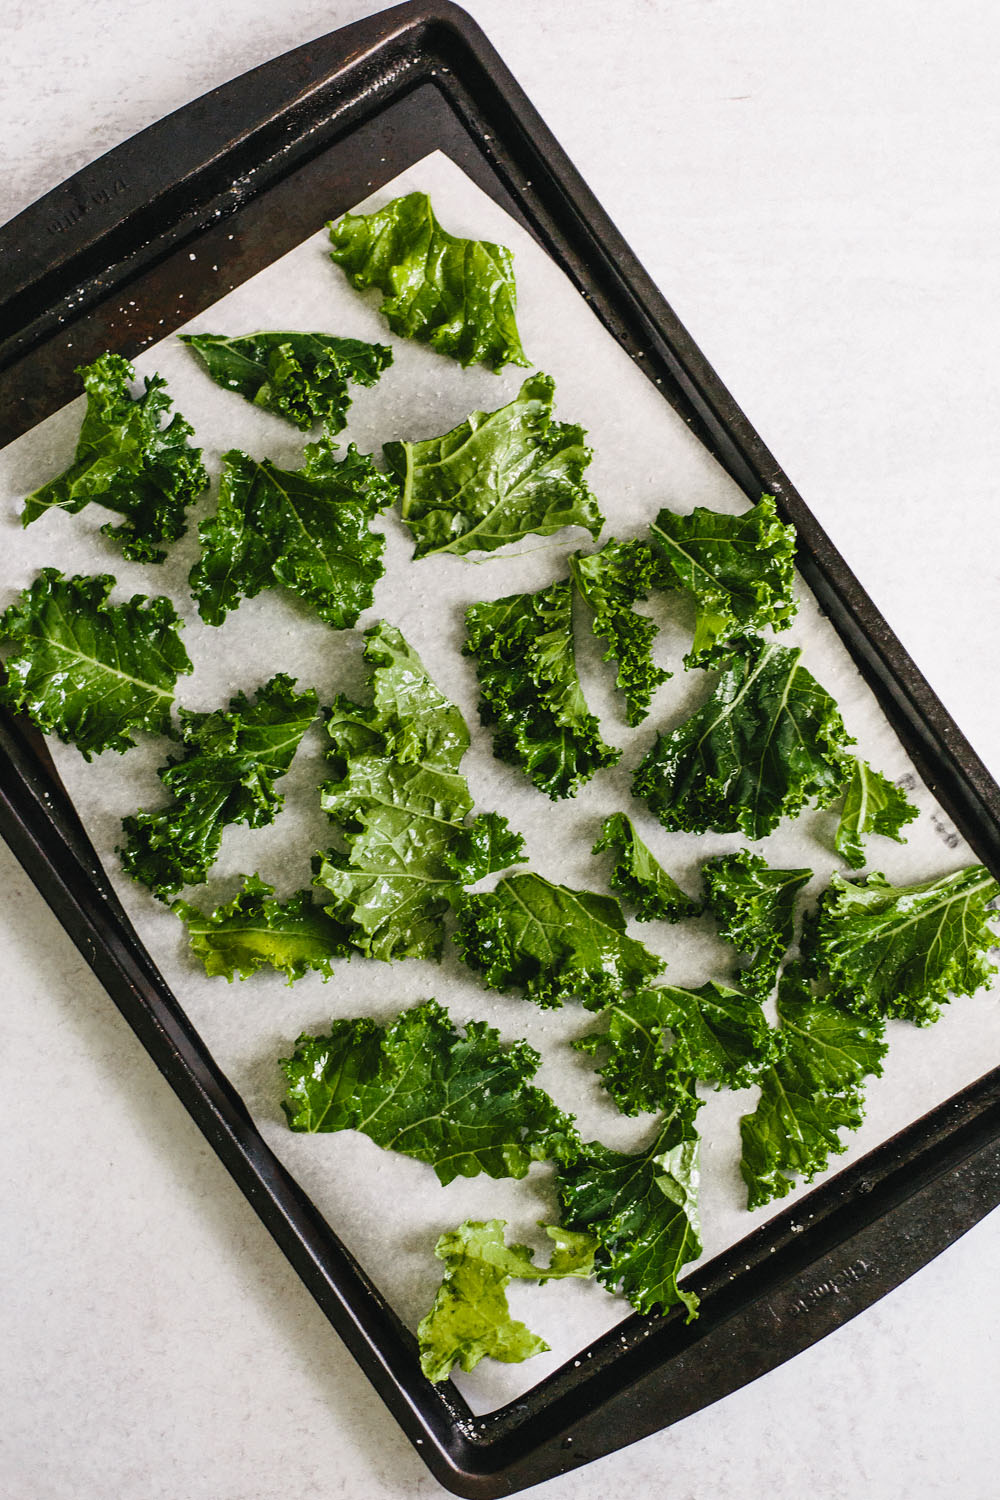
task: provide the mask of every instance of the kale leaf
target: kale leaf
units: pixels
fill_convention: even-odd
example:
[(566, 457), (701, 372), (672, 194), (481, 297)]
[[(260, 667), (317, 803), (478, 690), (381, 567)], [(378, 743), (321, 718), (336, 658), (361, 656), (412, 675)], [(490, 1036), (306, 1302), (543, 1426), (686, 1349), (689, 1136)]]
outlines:
[(851, 772), (852, 763), (846, 747), (853, 742), (847, 734), (835, 701), (800, 664), (801, 650), (756, 642), (749, 654), (726, 657), (710, 700), (670, 734), (660, 734), (634, 775), (633, 790), (669, 830), (741, 832), (755, 840), (771, 833), (783, 816), (796, 816), (812, 798), (822, 807), (834, 800)]
[(264, 966), (287, 974), (289, 984), (312, 969), (326, 978), (332, 977), (332, 959), (347, 956), (354, 949), (346, 930), (323, 908), (315, 904), (308, 890), (299, 891), (284, 903), (274, 899), (273, 889), (256, 875), (243, 878), (243, 886), (231, 902), (221, 905), (209, 914), (182, 900), (175, 901), (170, 909), (186, 922), (192, 952), (202, 961), (207, 976), (224, 976), (230, 983), (237, 974), (245, 980)]
[(778, 631), (787, 627), (797, 610), (794, 594), (795, 532), (777, 518), (774, 497), (765, 494), (753, 508), (735, 517), (699, 507), (687, 516), (662, 509), (650, 530), (658, 566), (656, 582), (661, 588), (686, 590), (695, 597), (697, 616), (694, 641), (684, 663), (689, 667), (710, 665), (721, 653), (769, 625)]
[(658, 629), (653, 621), (632, 608), (636, 600), (646, 600), (655, 581), (654, 559), (649, 545), (641, 541), (620, 542), (612, 539), (599, 552), (588, 555), (578, 552), (569, 559), (572, 581), (594, 614), (592, 632), (607, 643), (604, 661), (616, 660), (618, 664), (616, 683), (625, 696), (628, 724), (635, 726), (648, 715), (650, 700), (656, 688), (673, 674), (654, 665), (650, 651)]
[(545, 1092), (530, 1083), (541, 1058), (524, 1040), (503, 1046), (497, 1031), (480, 1021), (469, 1021), (461, 1035), (442, 1006), (431, 1000), (404, 1012), (386, 1029), (367, 1019), (335, 1020), (327, 1037), (299, 1036), (293, 1057), (281, 1061), (288, 1085), (284, 1108), (291, 1130), (307, 1132), (355, 1130), (365, 1133), (378, 1145), (432, 1164), (442, 1185), (459, 1176), (524, 1177), (532, 1162), (564, 1155), (577, 1139), (572, 1117), (561, 1112)]
[(316, 882), (327, 890), (332, 915), (348, 928), (361, 951), (375, 958), (439, 957), (443, 940), (443, 918), (464, 887), (522, 860), (522, 841), (498, 814), (487, 813), (467, 823), (474, 802), (459, 767), (470, 740), (460, 711), (445, 699), (398, 630), (381, 621), (366, 632), (365, 658), (372, 668), (373, 704), (364, 708), (340, 696), (327, 721), (334, 778), (321, 788), (322, 805), (341, 831), (346, 849), (332, 848), (315, 860)]
[(233, 337), (207, 334), (180, 335), (181, 340), (192, 348), (216, 383), (305, 430), (322, 421), (328, 433), (337, 433), (345, 427), (349, 405), (348, 382), (372, 387), (394, 359), (390, 347), (316, 332), (268, 331)]
[(294, 693), (294, 679), (280, 673), (259, 689), (252, 701), (242, 692), (231, 698), (228, 709), (204, 713), (180, 710), (183, 757), (171, 757), (158, 774), (173, 800), (160, 810), (139, 812), (122, 820), (128, 843), (119, 851), (124, 869), (163, 899), (187, 884), (203, 883), (218, 855), (225, 825), (242, 822), (255, 829), (271, 823), (283, 803), (272, 783), (287, 772), (304, 733), (318, 713), (316, 692)]
[(835, 848), (851, 868), (861, 868), (865, 862), (862, 837), (872, 833), (889, 837), (901, 843), (906, 841), (900, 830), (918, 816), (918, 811), (908, 800), (904, 792), (866, 762), (856, 759), (846, 793), (840, 821), (835, 836)]
[(122, 752), (135, 745), (134, 732), (169, 733), (171, 708), (177, 676), (193, 669), (176, 629), (181, 622), (168, 598), (136, 595), (127, 603), (111, 607), (106, 600), (115, 581), (110, 575), (64, 577), (58, 570), (46, 568), (0, 618), (0, 636), (14, 643), (6, 662), (6, 679), (0, 686), (0, 700), (15, 711), (23, 711), (44, 732), (76, 745), (86, 760), (106, 748)]
[(975, 865), (920, 884), (894, 887), (878, 872), (853, 882), (834, 874), (805, 933), (802, 947), (810, 972), (829, 981), (831, 998), (856, 1014), (872, 1017), (901, 1017), (922, 1025), (935, 1021), (950, 995), (971, 995), (997, 971), (986, 955), (997, 939), (990, 925), (998, 915), (989, 905), (1000, 895), (1000, 887), (983, 865)]
[(467, 639), (462, 651), (477, 657), (481, 721), (496, 726), (493, 742), (495, 757), (521, 767), (534, 785), (554, 799), (571, 796), (600, 769), (618, 762), (621, 752), (602, 741), (598, 720), (587, 708), (576, 669), (573, 643), (572, 588), (568, 581), (556, 583), (537, 592), (510, 596), (470, 606), (466, 613)]
[(793, 939), (796, 895), (813, 876), (810, 869), (771, 869), (761, 855), (742, 849), (733, 853), (708, 859), (702, 867), (707, 907), (719, 923), (720, 935), (735, 946), (742, 955), (750, 955), (750, 962), (740, 972), (740, 982), (748, 994), (760, 1000), (766, 999), (773, 988), (782, 959)]
[(386, 295), (379, 309), (396, 335), (420, 340), (466, 365), (479, 361), (498, 371), (507, 364), (528, 365), (515, 323), (516, 293), (511, 252), (502, 245), (452, 236), (438, 225), (427, 194), (413, 192), (370, 214), (347, 214), (330, 226), (331, 259), (342, 267), (355, 289), (364, 290), (374, 285)]
[(779, 983), (777, 1004), (783, 1050), (775, 1063), (760, 1076), (761, 1095), (755, 1111), (741, 1120), (742, 1152), (741, 1171), (748, 1188), (748, 1208), (753, 1209), (790, 1192), (796, 1173), (810, 1181), (827, 1167), (830, 1154), (846, 1150), (838, 1131), (859, 1128), (863, 1115), (863, 1081), (867, 1075), (880, 1075), (886, 1049), (882, 1022), (857, 1018), (827, 1000), (814, 998), (799, 964), (789, 965)]
[(101, 533), (117, 541), (127, 559), (142, 562), (161, 562), (166, 554), (155, 544), (177, 540), (186, 530), (185, 510), (208, 485), (208, 475), (201, 461), (201, 451), (188, 444), (194, 428), (179, 414), (166, 421), (172, 402), (165, 392), (166, 381), (158, 375), (144, 378), (145, 392), (133, 400), (127, 385), (136, 378), (134, 368), (120, 355), (106, 352), (90, 365), (79, 367), (88, 399), (73, 463), (63, 472), (27, 497), (21, 519), (25, 527), (53, 507), (75, 514), (92, 501), (125, 517), (120, 527), (107, 522)]
[(372, 517), (392, 503), (397, 492), (392, 481), (376, 471), (371, 459), (351, 445), (342, 461), (335, 460), (336, 445), (327, 437), (306, 447), (304, 468), (292, 471), (281, 470), (269, 460), (256, 461), (236, 449), (225, 454), (217, 513), (199, 526), (203, 554), (190, 573), (190, 584), (202, 618), (218, 626), (243, 597), (253, 597), (268, 587), (283, 586), (307, 602), (326, 623), (336, 628), (352, 626), (372, 602), (374, 586), (383, 573), (384, 537), (369, 530)]
[(492, 892), (467, 895), (459, 906), (455, 941), (466, 964), (483, 974), (488, 987), (503, 991), (516, 986), (541, 1007), (560, 1006), (566, 999), (579, 998), (589, 1007), (597, 1008), (641, 987), (664, 967), (663, 961), (626, 933), (620, 903), (613, 897), (557, 885), (532, 872), (503, 877)]
[(630, 819), (623, 813), (617, 812), (604, 819), (599, 840), (594, 845), (592, 851), (595, 855), (606, 850), (619, 852), (610, 876), (611, 888), (634, 905), (636, 918), (639, 922), (660, 919), (674, 923), (684, 918), (698, 915), (701, 909), (700, 904), (687, 895), (659, 863), (636, 831)]
[(584, 527), (595, 537), (603, 526), (603, 516), (583, 477), (591, 457), (582, 427), (551, 420), (555, 381), (541, 373), (528, 377), (515, 400), (493, 412), (476, 411), (447, 434), (417, 442), (391, 442), (384, 445), (385, 459), (401, 485), (401, 518), (415, 535), (415, 558), (446, 553), (492, 552), (531, 533), (546, 537), (568, 526)]
[(691, 1093), (675, 1095), (650, 1150), (631, 1154), (611, 1150), (599, 1142), (586, 1142), (557, 1166), (557, 1188), (566, 1227), (594, 1235), (598, 1243), (595, 1259), (595, 1275), (610, 1291), (619, 1288), (638, 1311), (664, 1310), (680, 1302), (687, 1310), (689, 1321), (697, 1315), (698, 1297), (677, 1285), (681, 1267), (701, 1254), (698, 1208), (698, 1135), (693, 1122), (700, 1103)]
[(520, 1362), (550, 1348), (548, 1344), (511, 1316), (505, 1290), (513, 1279), (538, 1281), (593, 1275), (594, 1238), (555, 1226), (542, 1226), (554, 1244), (548, 1267), (534, 1266), (531, 1247), (504, 1244), (505, 1220), (495, 1219), (487, 1221), (468, 1221), (439, 1237), (434, 1254), (445, 1263), (445, 1274), (430, 1310), (417, 1327), (421, 1367), (427, 1378), (437, 1383), (447, 1378), (455, 1364), (468, 1373), (486, 1356), (507, 1363)]

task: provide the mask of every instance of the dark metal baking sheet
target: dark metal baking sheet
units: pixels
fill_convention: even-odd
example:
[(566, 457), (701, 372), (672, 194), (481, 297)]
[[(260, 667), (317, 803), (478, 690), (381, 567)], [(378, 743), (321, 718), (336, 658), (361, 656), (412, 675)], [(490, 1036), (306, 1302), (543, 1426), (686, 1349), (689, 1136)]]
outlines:
[[(129, 357), (250, 276), (429, 151), (441, 149), (533, 234), (589, 300), (596, 313), (750, 498), (772, 491), (800, 535), (799, 565), (919, 769), (970, 844), (995, 873), (1000, 869), (1000, 791), (472, 21), (453, 5), (399, 6), (293, 52), (188, 106), (87, 168), (0, 230), (0, 443), (7, 443), (76, 394), (73, 367), (111, 346)], [(128, 922), (34, 731), (5, 716), (0, 724), (0, 830), (437, 1478), (456, 1493), (489, 1496), (512, 1493), (654, 1432), (768, 1370), (859, 1312), (931, 1258), (1000, 1200), (1000, 1074), (991, 1073), (690, 1277), (703, 1302), (699, 1322), (634, 1317), (514, 1404), (481, 1418), (473, 1415), (453, 1386), (433, 1387), (420, 1374), (413, 1338), (267, 1146), (156, 970)], [(199, 274), (211, 262), (222, 275)]]

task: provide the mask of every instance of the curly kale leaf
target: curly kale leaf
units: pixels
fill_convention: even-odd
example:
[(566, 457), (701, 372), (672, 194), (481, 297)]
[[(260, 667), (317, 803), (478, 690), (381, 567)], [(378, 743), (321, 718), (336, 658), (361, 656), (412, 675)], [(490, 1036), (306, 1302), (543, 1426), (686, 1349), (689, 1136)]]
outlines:
[(450, 235), (437, 223), (427, 194), (413, 192), (370, 214), (347, 214), (329, 226), (332, 260), (342, 268), (358, 291), (375, 286), (386, 295), (379, 309), (396, 335), (421, 341), (467, 365), (479, 361), (498, 371), (509, 363), (528, 366), (515, 323), (516, 293), (511, 252), (504, 246)]
[(710, 858), (702, 867), (707, 907), (719, 923), (720, 935), (735, 946), (741, 954), (750, 956), (750, 962), (740, 971), (740, 981), (747, 993), (762, 1001), (769, 995), (774, 985), (782, 959), (791, 944), (794, 932), (796, 896), (813, 876), (810, 869), (770, 869), (763, 857), (742, 849), (734, 853)]
[(736, 517), (699, 507), (687, 516), (662, 509), (651, 529), (658, 566), (655, 580), (661, 588), (684, 590), (695, 596), (697, 615), (694, 641), (684, 663), (689, 667), (709, 665), (731, 647), (769, 625), (778, 631), (787, 627), (797, 610), (794, 594), (795, 529), (777, 519), (774, 497), (765, 494), (753, 508)]
[(654, 582), (654, 560), (650, 547), (642, 541), (621, 542), (612, 539), (599, 552), (588, 555), (576, 551), (569, 559), (572, 582), (594, 614), (592, 632), (606, 643), (605, 661), (615, 660), (618, 665), (616, 684), (626, 697), (627, 723), (634, 726), (644, 721), (655, 689), (673, 674), (655, 666), (652, 660), (652, 644), (658, 632), (655, 622), (632, 609), (635, 601), (647, 599)]
[(800, 663), (801, 651), (757, 642), (749, 654), (726, 657), (710, 700), (670, 734), (660, 734), (634, 775), (633, 794), (644, 799), (666, 829), (688, 831), (742, 832), (749, 838), (758, 840), (774, 830), (783, 816), (796, 816), (811, 799), (823, 807), (835, 799), (851, 772), (852, 760), (845, 747), (852, 744), (834, 700)]
[(617, 812), (604, 819), (600, 837), (591, 850), (594, 855), (604, 851), (617, 851), (619, 856), (611, 872), (610, 887), (634, 905), (636, 920), (643, 921), (661, 919), (673, 923), (700, 913), (700, 904), (690, 898), (663, 868), (637, 833), (631, 821), (625, 814)]
[(268, 331), (233, 337), (218, 335), (180, 335), (182, 341), (192, 348), (216, 383), (305, 430), (320, 422), (333, 434), (345, 428), (350, 400), (348, 382), (372, 387), (394, 359), (390, 347), (316, 332)]
[(898, 842), (907, 842), (900, 830), (918, 816), (918, 810), (908, 800), (903, 790), (892, 783), (882, 774), (863, 761), (855, 760), (835, 838), (836, 850), (848, 865), (857, 870), (866, 863), (862, 838), (873, 833), (892, 838)]
[(264, 966), (287, 974), (289, 984), (311, 970), (317, 971), (326, 979), (332, 976), (332, 959), (348, 956), (353, 947), (348, 934), (322, 907), (315, 905), (308, 890), (302, 890), (286, 901), (274, 900), (273, 888), (254, 875), (243, 878), (243, 886), (234, 899), (207, 914), (185, 901), (175, 901), (171, 908), (186, 924), (192, 952), (202, 961), (207, 976), (224, 976), (230, 983), (236, 975), (245, 980)]
[(688, 1091), (691, 1079), (735, 1089), (748, 1087), (779, 1053), (778, 1035), (768, 1024), (759, 1003), (711, 980), (695, 991), (668, 986), (646, 989), (613, 1002), (601, 1013), (607, 1029), (577, 1039), (573, 1046), (594, 1056), (607, 1050), (609, 1054), (598, 1075), (622, 1112), (628, 1115), (669, 1108), (675, 1095)]
[(376, 471), (370, 457), (359, 453), (352, 444), (341, 461), (335, 460), (336, 446), (327, 438), (306, 447), (304, 468), (286, 472), (267, 460), (257, 461), (234, 449), (225, 454), (217, 513), (199, 526), (203, 554), (190, 573), (190, 584), (202, 618), (217, 626), (242, 600), (273, 586), (283, 586), (312, 606), (321, 619), (335, 628), (353, 627), (361, 612), (371, 606), (375, 582), (383, 575), (384, 538), (370, 529), (371, 518), (393, 502), (396, 492), (393, 482)]
[(905, 1018), (922, 1025), (935, 1021), (950, 995), (972, 995), (997, 969), (986, 956), (997, 940), (990, 924), (998, 918), (990, 905), (1000, 894), (1000, 887), (983, 865), (975, 865), (920, 884), (894, 887), (878, 872), (853, 882), (834, 874), (804, 935), (803, 950), (810, 972), (829, 981), (830, 998), (861, 1016)]
[(127, 603), (110, 607), (106, 600), (115, 580), (109, 575), (64, 577), (58, 570), (43, 569), (34, 582), (0, 618), (0, 637), (12, 643), (0, 700), (15, 711), (24, 711), (42, 731), (76, 744), (86, 760), (108, 748), (121, 752), (135, 745), (134, 732), (169, 733), (171, 708), (177, 676), (193, 669), (176, 629), (181, 622), (168, 598), (136, 595)]
[(207, 713), (180, 710), (183, 757), (171, 757), (158, 774), (173, 800), (160, 810), (139, 812), (122, 820), (128, 843), (120, 850), (123, 868), (161, 898), (174, 893), (184, 885), (202, 883), (218, 855), (225, 825), (242, 822), (255, 829), (272, 822), (283, 802), (272, 783), (287, 772), (304, 733), (318, 713), (316, 692), (294, 693), (294, 679), (280, 673), (258, 690), (252, 702), (243, 692), (231, 698), (228, 709)]
[(619, 1288), (638, 1311), (664, 1310), (678, 1303), (686, 1307), (689, 1321), (697, 1315), (698, 1297), (681, 1289), (678, 1280), (683, 1265), (697, 1258), (701, 1252), (698, 1206), (698, 1135), (693, 1122), (700, 1102), (690, 1094), (677, 1094), (671, 1099), (670, 1108), (649, 1151), (630, 1154), (613, 1151), (597, 1141), (582, 1145), (557, 1166), (557, 1188), (566, 1227), (593, 1235), (599, 1243), (594, 1262), (596, 1277), (611, 1291)]
[(350, 930), (354, 943), (367, 955), (383, 959), (441, 956), (444, 916), (464, 887), (522, 860), (522, 841), (498, 814), (487, 813), (468, 823), (473, 800), (459, 767), (470, 740), (461, 712), (442, 696), (413, 650), (394, 627), (381, 622), (366, 632), (365, 658), (372, 668), (373, 705), (365, 708), (340, 697), (329, 715), (330, 760), (336, 776), (321, 789), (321, 803), (343, 835), (344, 846), (317, 856), (315, 880), (327, 891), (332, 915)]
[(442, 1184), (481, 1173), (497, 1178), (525, 1176), (532, 1162), (564, 1155), (577, 1139), (572, 1117), (561, 1112), (545, 1092), (530, 1083), (541, 1058), (524, 1040), (503, 1046), (498, 1032), (482, 1022), (469, 1020), (462, 1035), (443, 1008), (432, 999), (401, 1014), (387, 1029), (368, 1019), (334, 1021), (326, 1037), (299, 1036), (293, 1057), (281, 1061), (288, 1085), (284, 1109), (292, 1130), (310, 1132), (350, 1129), (366, 1133), (380, 1148), (393, 1150), (431, 1164)]
[(555, 382), (543, 373), (528, 377), (514, 401), (493, 412), (473, 411), (466, 420), (445, 435), (416, 442), (391, 442), (383, 445), (387, 463), (401, 485), (401, 518), (415, 535), (415, 558), (446, 553), (490, 552), (532, 534), (548, 536), (568, 526), (583, 526), (596, 537), (604, 521), (583, 476), (591, 456), (582, 427), (551, 421)]
[(76, 514), (92, 501), (125, 517), (121, 526), (104, 525), (102, 533), (118, 542), (126, 558), (141, 562), (161, 562), (166, 554), (155, 544), (177, 540), (186, 531), (185, 510), (208, 485), (208, 475), (201, 461), (201, 451), (188, 444), (194, 428), (179, 414), (166, 421), (172, 402), (165, 392), (166, 382), (158, 375), (144, 378), (145, 392), (133, 400), (128, 387), (136, 379), (133, 367), (118, 354), (104, 353), (89, 366), (79, 367), (88, 399), (73, 464), (68, 469), (27, 497), (21, 519), (25, 527), (54, 507)]
[(787, 1195), (799, 1174), (809, 1181), (826, 1169), (831, 1154), (846, 1150), (838, 1132), (859, 1128), (863, 1117), (863, 1081), (867, 1075), (880, 1075), (887, 1046), (882, 1037), (883, 1023), (859, 1018), (824, 1000), (814, 998), (798, 964), (789, 966), (779, 983), (777, 1003), (783, 1049), (775, 1063), (760, 1076), (760, 1097), (756, 1110), (741, 1119), (742, 1152), (741, 1171), (748, 1188), (748, 1207), (752, 1209)]
[(417, 1327), (421, 1366), (426, 1377), (436, 1383), (448, 1378), (455, 1364), (468, 1373), (486, 1356), (507, 1363), (520, 1362), (551, 1347), (511, 1316), (505, 1290), (513, 1279), (536, 1281), (592, 1276), (595, 1242), (590, 1235), (575, 1233), (557, 1226), (542, 1226), (554, 1244), (548, 1267), (535, 1266), (531, 1247), (519, 1244), (505, 1245), (506, 1220), (495, 1219), (488, 1221), (468, 1221), (439, 1237), (434, 1254), (445, 1263), (445, 1273), (431, 1309)]
[(459, 906), (455, 940), (467, 965), (482, 973), (488, 986), (501, 991), (517, 986), (542, 1007), (557, 1006), (577, 996), (589, 1007), (597, 1008), (639, 988), (664, 967), (663, 961), (626, 933), (621, 907), (615, 898), (554, 884), (533, 872), (503, 877), (492, 892), (467, 895)]
[(621, 752), (602, 741), (598, 719), (588, 710), (577, 673), (573, 646), (572, 587), (567, 581), (537, 591), (470, 606), (466, 613), (467, 639), (462, 651), (477, 656), (481, 722), (497, 725), (493, 740), (495, 757), (522, 768), (534, 785), (554, 799), (571, 796), (600, 769), (618, 762)]

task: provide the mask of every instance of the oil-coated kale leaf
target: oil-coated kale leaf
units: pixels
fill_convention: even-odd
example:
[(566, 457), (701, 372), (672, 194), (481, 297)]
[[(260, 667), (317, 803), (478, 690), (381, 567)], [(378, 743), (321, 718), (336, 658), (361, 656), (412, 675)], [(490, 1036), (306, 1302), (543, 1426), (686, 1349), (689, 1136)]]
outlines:
[(310, 970), (319, 972), (325, 979), (332, 976), (332, 959), (348, 956), (354, 947), (344, 928), (322, 907), (313, 902), (310, 890), (301, 890), (286, 901), (275, 900), (273, 888), (255, 875), (243, 878), (243, 885), (233, 900), (206, 914), (188, 902), (177, 900), (170, 907), (186, 924), (191, 950), (201, 960), (207, 975), (246, 979), (263, 967), (286, 973), (290, 984)]
[(898, 842), (907, 842), (900, 829), (917, 817), (918, 811), (908, 800), (904, 791), (862, 760), (856, 758), (846, 793), (840, 820), (835, 837), (836, 850), (848, 865), (857, 870), (866, 863), (862, 838), (872, 833), (892, 838)]
[(177, 675), (193, 670), (176, 628), (182, 623), (168, 598), (136, 595), (128, 602), (114, 607), (106, 602), (115, 580), (109, 575), (64, 577), (57, 569), (45, 568), (0, 619), (0, 637), (11, 643), (0, 700), (13, 710), (25, 712), (40, 729), (78, 747), (86, 760), (108, 748), (121, 752), (135, 745), (135, 732), (168, 733)]
[(762, 1001), (769, 995), (774, 985), (781, 962), (793, 939), (796, 897), (813, 875), (810, 869), (771, 869), (763, 857), (743, 849), (707, 860), (702, 868), (707, 907), (719, 923), (720, 935), (751, 960), (740, 972), (739, 981), (748, 994)]
[(447, 434), (416, 442), (391, 442), (384, 445), (385, 458), (401, 487), (401, 517), (415, 537), (415, 558), (446, 553), (490, 552), (532, 534), (548, 536), (568, 526), (580, 526), (597, 536), (604, 520), (583, 476), (591, 457), (582, 427), (551, 420), (555, 382), (541, 373), (528, 377), (515, 400), (493, 412), (476, 411)]
[(507, 364), (528, 365), (515, 323), (516, 293), (511, 252), (503, 245), (453, 236), (439, 226), (426, 193), (415, 192), (396, 199), (371, 214), (347, 214), (329, 226), (333, 261), (342, 267), (355, 289), (379, 288), (386, 296), (379, 309), (396, 335), (422, 341), (466, 365), (479, 361), (498, 371)]
[(642, 541), (621, 542), (612, 539), (598, 552), (588, 555), (578, 552), (569, 559), (572, 581), (594, 614), (592, 630), (607, 645), (604, 661), (616, 660), (618, 667), (616, 683), (625, 696), (628, 724), (635, 726), (645, 718), (654, 692), (671, 674), (653, 663), (651, 652), (658, 628), (652, 620), (634, 610), (635, 601), (647, 599), (655, 581), (655, 564), (650, 546)]
[(373, 386), (392, 361), (392, 350), (388, 346), (316, 332), (267, 331), (232, 337), (208, 334), (181, 335), (181, 340), (192, 348), (215, 383), (242, 396), (246, 400), (289, 421), (304, 431), (321, 421), (329, 434), (343, 430), (351, 402), (348, 383)]
[(560, 1111), (546, 1093), (530, 1083), (541, 1058), (524, 1040), (502, 1045), (498, 1032), (482, 1022), (470, 1020), (462, 1034), (437, 1002), (430, 1000), (403, 1013), (386, 1029), (368, 1019), (334, 1020), (326, 1037), (299, 1036), (293, 1056), (280, 1062), (288, 1081), (284, 1109), (291, 1129), (306, 1132), (353, 1130), (365, 1133), (378, 1145), (432, 1164), (441, 1183), (485, 1173), (492, 1178), (524, 1177), (532, 1162), (564, 1155), (577, 1140), (572, 1118)]
[(701, 909), (699, 903), (685, 893), (660, 864), (636, 831), (630, 819), (623, 813), (617, 812), (604, 819), (600, 837), (593, 847), (592, 854), (608, 851), (617, 852), (618, 857), (612, 869), (609, 882), (612, 889), (634, 906), (637, 921), (664, 920), (672, 923), (698, 914)]

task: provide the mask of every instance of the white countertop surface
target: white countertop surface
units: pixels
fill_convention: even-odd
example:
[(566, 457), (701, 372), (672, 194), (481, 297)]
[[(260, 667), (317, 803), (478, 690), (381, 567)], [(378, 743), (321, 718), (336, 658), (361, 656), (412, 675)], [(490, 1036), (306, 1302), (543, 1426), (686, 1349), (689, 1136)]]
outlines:
[[(994, 688), (1000, 554), (996, 541), (1000, 359), (997, 350), (1000, 104), (996, 81), (1000, 10), (972, 0), (842, 0), (837, 7), (739, 0), (468, 0), (472, 12), (995, 774), (1000, 774), (1000, 697)], [(1, 1259), (6, 1309), (0, 1356), (6, 1415), (0, 1431), (2, 1500), (322, 1500), (414, 1500), (441, 1494), (11, 855), (0, 845), (4, 1151)], [(996, 1496), (1000, 1216), (995, 1214), (881, 1303), (787, 1365), (664, 1433), (535, 1491), (546, 1500), (583, 1500), (624, 1492), (683, 1500), (905, 1500)], [(0, 18), (5, 94), (0, 223), (100, 153), (214, 85), (377, 7), (340, 0), (90, 1), (6, 0)]]

